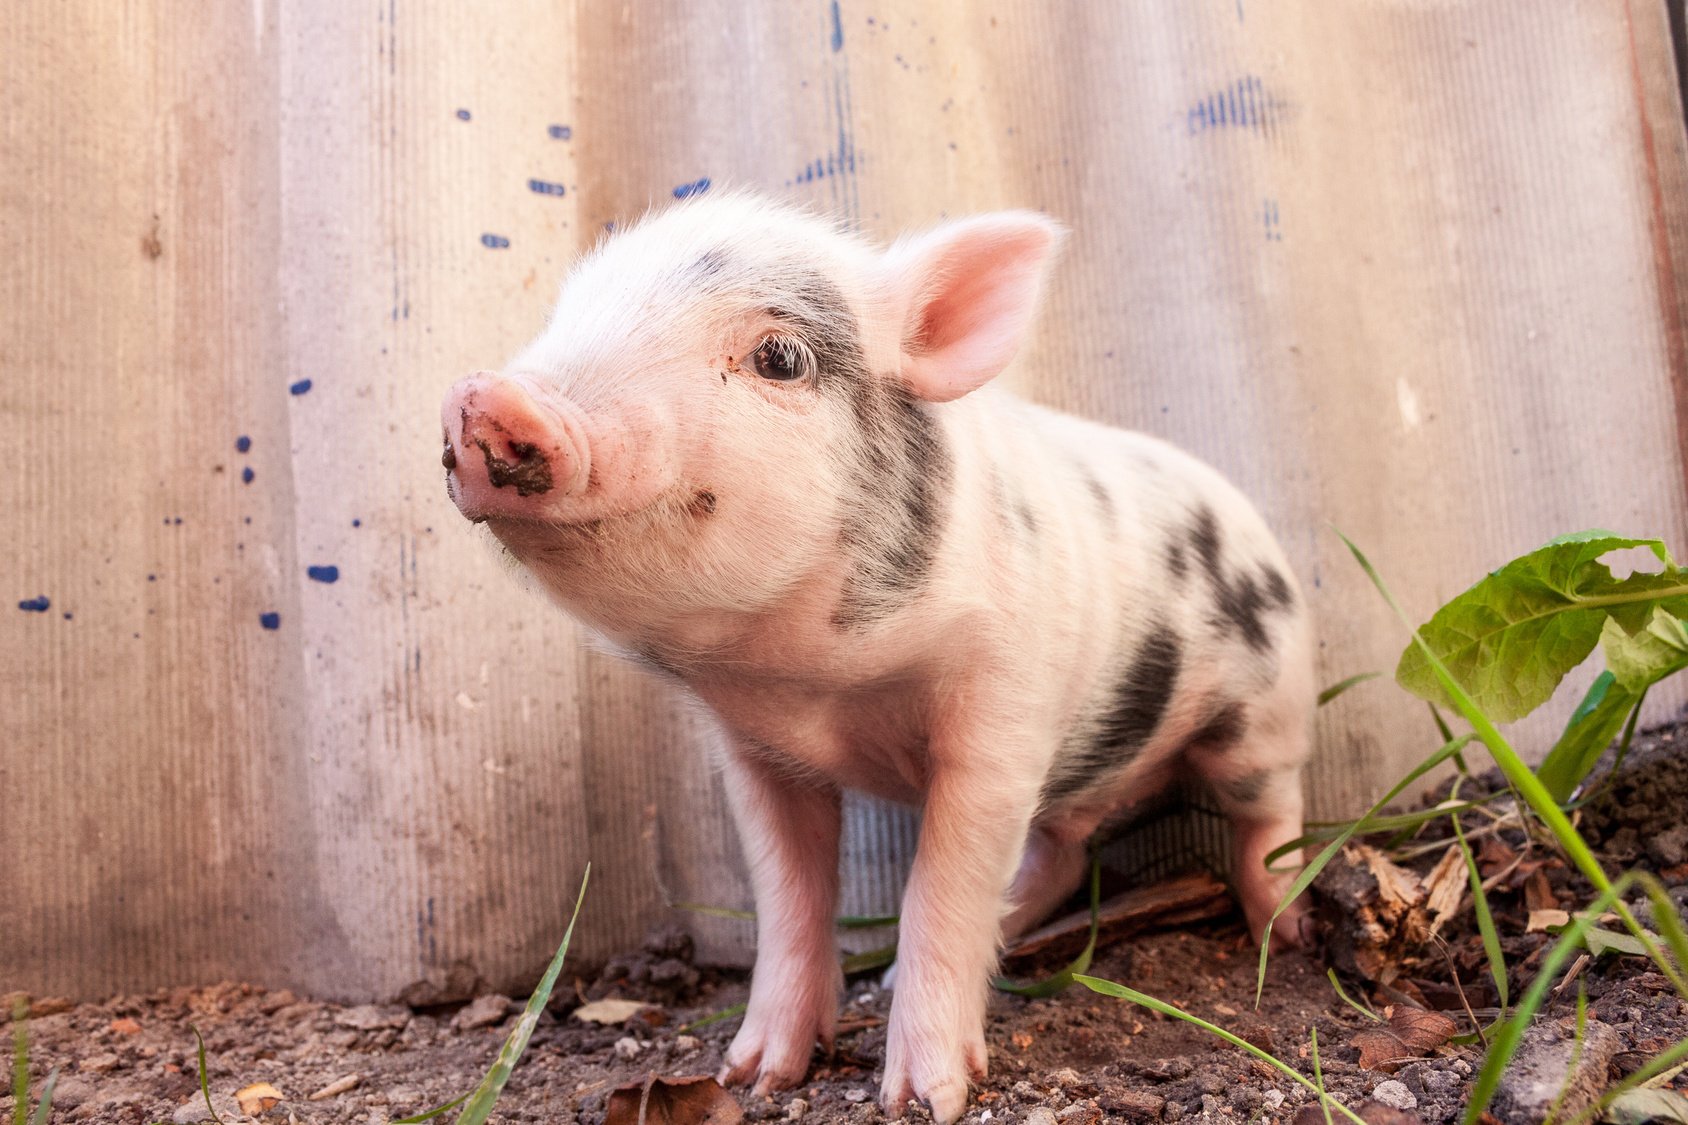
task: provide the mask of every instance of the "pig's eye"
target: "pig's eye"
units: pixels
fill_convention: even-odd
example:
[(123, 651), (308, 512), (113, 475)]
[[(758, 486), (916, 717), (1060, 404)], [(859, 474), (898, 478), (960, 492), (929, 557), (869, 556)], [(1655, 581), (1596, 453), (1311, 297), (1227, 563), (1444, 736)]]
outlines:
[(799, 380), (810, 374), (813, 368), (813, 359), (806, 347), (796, 340), (785, 336), (769, 336), (762, 340), (747, 358), (746, 365), (762, 378), (780, 382), (790, 382)]

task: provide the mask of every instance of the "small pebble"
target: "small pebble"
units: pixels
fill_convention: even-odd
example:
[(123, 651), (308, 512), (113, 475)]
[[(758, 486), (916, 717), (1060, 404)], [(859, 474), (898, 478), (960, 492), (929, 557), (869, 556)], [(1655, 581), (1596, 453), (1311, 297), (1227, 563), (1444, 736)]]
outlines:
[(638, 1040), (631, 1037), (621, 1037), (614, 1045), (614, 1054), (619, 1058), (625, 1060), (631, 1060), (637, 1057), (642, 1049), (642, 1045)]
[(682, 1034), (675, 1039), (675, 1049), (684, 1054), (691, 1054), (702, 1048), (702, 1040), (695, 1036)]
[(512, 1002), (509, 997), (498, 994), (491, 994), (478, 997), (454, 1016), (451, 1022), (453, 1028), (459, 1030), (469, 1030), (491, 1026), (502, 1020), (512, 1007)]
[(785, 1108), (785, 1118), (789, 1121), (797, 1121), (802, 1119), (809, 1109), (809, 1104), (804, 1098), (794, 1098)]
[(1058, 1125), (1058, 1119), (1053, 1111), (1046, 1107), (1039, 1106), (1030, 1110), (1022, 1120), (1022, 1125)]
[(1263, 1095), (1263, 1103), (1269, 1109), (1275, 1110), (1281, 1107), (1285, 1100), (1285, 1096), (1280, 1090), (1274, 1089), (1267, 1089)]
[(1416, 1097), (1405, 1084), (1398, 1080), (1390, 1079), (1379, 1083), (1371, 1092), (1372, 1099), (1397, 1109), (1408, 1110), (1415, 1108), (1418, 1103)]
[(869, 1096), (868, 1092), (864, 1089), (858, 1087), (846, 1090), (843, 1096), (846, 1101), (852, 1104), (858, 1104), (866, 1102)]

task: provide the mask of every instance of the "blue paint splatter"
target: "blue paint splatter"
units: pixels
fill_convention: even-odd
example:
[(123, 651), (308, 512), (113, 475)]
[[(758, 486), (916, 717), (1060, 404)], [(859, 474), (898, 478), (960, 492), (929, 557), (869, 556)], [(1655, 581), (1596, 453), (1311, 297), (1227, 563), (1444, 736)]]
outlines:
[(480, 239), (481, 243), (487, 248), (496, 249), (508, 248), (510, 245), (510, 240), (506, 237), (491, 233), (484, 233)]
[(706, 192), (711, 185), (711, 181), (707, 176), (694, 181), (676, 186), (672, 192), (674, 199), (683, 200)]
[(50, 607), (50, 599), (44, 595), (33, 598), (18, 601), (18, 609), (27, 612), (45, 613)]
[(559, 140), (568, 140), (572, 138), (572, 130), (571, 126), (562, 124), (552, 124), (548, 126), (548, 134), (552, 139)]
[(267, 612), (260, 614), (259, 619), (260, 625), (267, 630), (275, 630), (279, 629), (281, 618), (279, 613), (275, 612)]
[(311, 580), (323, 583), (335, 583), (339, 577), (338, 567), (333, 565), (312, 565), (307, 568), (307, 575)]
[(243, 483), (249, 484), (255, 479), (255, 471), (249, 466), (243, 468), (241, 475)]
[(1189, 135), (1225, 128), (1244, 128), (1270, 136), (1283, 119), (1287, 106), (1281, 99), (1267, 92), (1263, 82), (1258, 76), (1247, 75), (1193, 104), (1186, 110), (1186, 128)]
[(70, 611), (63, 612), (63, 619), (68, 620), (73, 619), (73, 615)]
[(150, 573), (147, 576), (147, 582), (156, 582), (157, 577), (156, 574)]
[(288, 389), (291, 395), (298, 396), (303, 395), (311, 390), (312, 386), (312, 380), (306, 377), (291, 384)]
[(235, 445), (238, 452), (245, 453), (249, 451), (253, 442), (250, 437), (246, 435), (240, 435), (237, 439)]
[(351, 521), (351, 525), (353, 528), (357, 528), (361, 527), (361, 519), (355, 518)]
[(561, 197), (565, 195), (565, 187), (561, 183), (551, 182), (533, 178), (528, 181), (528, 186), (531, 192)]
[(842, 49), (844, 40), (841, 21), (840, 6), (838, 0), (832, 0), (830, 11), (832, 22), (831, 48), (836, 53)]
[(1267, 241), (1283, 241), (1283, 236), (1280, 213), (1277, 201), (1272, 198), (1264, 199), (1263, 208), (1263, 216), (1265, 231), (1265, 237)]
[(467, 121), (471, 120), (472, 115), (470, 110), (466, 108), (460, 108), (455, 111), (456, 118), (462, 121)]

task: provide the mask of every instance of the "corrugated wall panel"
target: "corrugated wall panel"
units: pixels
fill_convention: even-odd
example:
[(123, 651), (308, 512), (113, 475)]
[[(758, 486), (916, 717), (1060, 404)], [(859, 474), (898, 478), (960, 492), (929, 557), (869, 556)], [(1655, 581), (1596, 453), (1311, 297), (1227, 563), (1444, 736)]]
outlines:
[[(604, 654), (514, 577), (446, 502), (438, 466), (437, 400), (454, 377), (502, 361), (539, 328), (567, 263), (606, 228), (690, 186), (753, 185), (836, 212), (878, 235), (991, 206), (1040, 206), (1074, 228), (1033, 345), (1008, 379), (1036, 399), (1166, 436), (1217, 463), (1256, 497), (1284, 539), (1323, 625), (1322, 678), (1392, 666), (1403, 637), (1326, 525), (1354, 535), (1419, 615), (1500, 562), (1572, 527), (1659, 533), (1688, 553), (1683, 435), (1688, 426), (1688, 162), (1664, 6), (1640, 0), (1508, 3), (972, 5), (921, 1), (882, 11), (852, 2), (445, 5), (294, 1), (206, 12), (159, 0), (123, 6), (21, 2), (0, 16), (0, 394), (0, 557), (12, 586), (0, 614), (1, 986), (87, 995), (232, 975), (337, 996), (443, 996), (482, 980), (519, 989), (550, 953), (586, 860), (596, 873), (577, 948), (589, 960), (633, 943), (677, 901), (748, 906), (746, 884), (709, 756), (709, 718)], [(1422, 707), (1378, 684), (1357, 690), (1324, 714), (1309, 788), (1317, 816), (1355, 811), (1430, 746)], [(912, 813), (852, 799), (846, 815), (847, 912), (892, 910), (917, 830)], [(708, 957), (743, 960), (751, 931), (739, 921), (686, 916)], [(1212, 837), (1202, 817), (1149, 829), (1139, 851), (1150, 864)], [(1539, 748), (1570, 704), (1516, 728)], [(1680, 688), (1652, 700), (1656, 718), (1681, 707)]]

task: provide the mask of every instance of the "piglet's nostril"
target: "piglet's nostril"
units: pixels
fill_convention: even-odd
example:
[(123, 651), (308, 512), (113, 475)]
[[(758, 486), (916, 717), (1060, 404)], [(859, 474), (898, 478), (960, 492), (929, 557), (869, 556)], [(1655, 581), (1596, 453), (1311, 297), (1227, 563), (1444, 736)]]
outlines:
[(489, 483), (496, 488), (514, 485), (519, 496), (527, 496), (549, 492), (554, 485), (550, 464), (540, 455), (538, 447), (532, 443), (509, 442), (510, 459), (498, 456), (488, 441), (480, 439), (474, 443), (483, 451)]
[(441, 462), (444, 468), (449, 471), (455, 469), (457, 462), (455, 451), (452, 445), (447, 440), (441, 458)]

